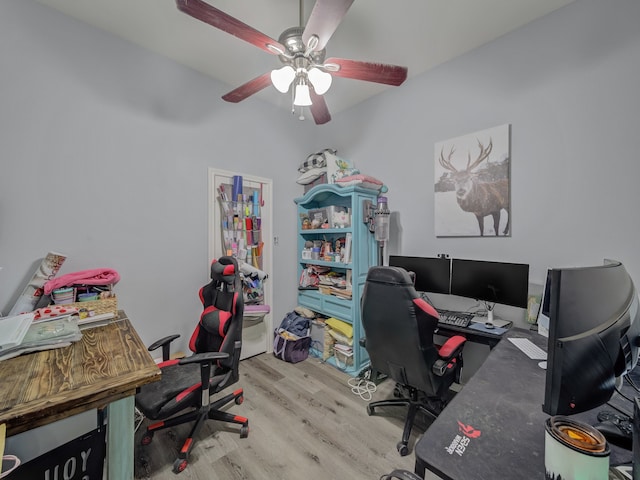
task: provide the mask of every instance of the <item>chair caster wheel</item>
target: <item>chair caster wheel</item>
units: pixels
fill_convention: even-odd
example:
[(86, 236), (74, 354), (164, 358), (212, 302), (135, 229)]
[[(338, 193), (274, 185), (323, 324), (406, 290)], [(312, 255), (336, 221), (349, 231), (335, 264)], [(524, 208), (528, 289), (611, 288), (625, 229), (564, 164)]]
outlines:
[(368, 405), (367, 405), (366, 409), (369, 416), (373, 415), (374, 411), (372, 407)]
[(174, 461), (173, 468), (173, 473), (177, 474), (180, 473), (185, 470), (188, 464), (188, 463), (187, 459), (183, 459), (179, 458)]
[(148, 445), (152, 442), (153, 438), (153, 432), (146, 432), (141, 439), (141, 445)]
[(249, 433), (249, 429), (248, 425), (243, 425), (240, 430), (240, 438), (247, 438)]
[(240, 396), (235, 398), (235, 404), (237, 405), (241, 405), (243, 403), (244, 399), (243, 395)]
[(404, 442), (399, 442), (397, 445), (397, 449), (399, 453), (401, 456), (405, 456), (408, 455), (409, 451), (407, 444), (403, 443)]

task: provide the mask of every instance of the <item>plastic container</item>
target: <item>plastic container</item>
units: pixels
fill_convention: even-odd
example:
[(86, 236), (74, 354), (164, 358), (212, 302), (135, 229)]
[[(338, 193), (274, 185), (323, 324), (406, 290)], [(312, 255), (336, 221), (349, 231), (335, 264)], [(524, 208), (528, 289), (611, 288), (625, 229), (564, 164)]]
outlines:
[(74, 303), (75, 299), (75, 289), (70, 287), (66, 287), (68, 288), (63, 288), (57, 289), (52, 292), (52, 297), (55, 304), (65, 304)]
[(96, 293), (91, 292), (89, 293), (84, 293), (78, 294), (77, 299), (78, 302), (82, 302), (98, 300), (98, 294)]

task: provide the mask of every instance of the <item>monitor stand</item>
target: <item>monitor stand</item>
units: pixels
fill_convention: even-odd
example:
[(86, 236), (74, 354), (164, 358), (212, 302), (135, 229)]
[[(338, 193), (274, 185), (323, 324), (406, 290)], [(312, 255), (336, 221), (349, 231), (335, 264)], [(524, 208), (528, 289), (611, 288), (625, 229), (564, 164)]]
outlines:
[[(498, 328), (509, 328), (513, 322), (504, 320), (496, 317), (494, 314), (494, 310), (493, 306), (486, 305), (486, 318), (485, 325), (489, 328), (497, 327)], [(477, 315), (484, 315), (484, 312), (480, 313), (475, 314)], [(477, 322), (479, 320), (472, 320)]]
[(513, 322), (505, 320), (495, 317), (493, 310), (487, 310), (487, 318), (485, 324), (488, 325), (493, 325), (493, 327), (502, 328), (509, 328)]
[(488, 309), (487, 312), (487, 326), (491, 325), (494, 326), (495, 326), (494, 322), (494, 318), (493, 309)]

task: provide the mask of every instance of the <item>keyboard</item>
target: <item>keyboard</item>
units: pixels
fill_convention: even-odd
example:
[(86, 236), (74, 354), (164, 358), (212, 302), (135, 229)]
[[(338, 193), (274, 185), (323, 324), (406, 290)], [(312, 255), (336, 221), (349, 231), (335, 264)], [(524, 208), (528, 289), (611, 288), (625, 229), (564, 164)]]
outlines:
[(437, 310), (439, 314), (439, 319), (438, 323), (442, 325), (448, 325), (462, 327), (468, 327), (471, 321), (475, 316), (473, 313), (465, 312), (461, 312), (446, 310)]
[(528, 339), (524, 338), (519, 338), (509, 338), (507, 339), (530, 358), (534, 360), (547, 360), (547, 353)]

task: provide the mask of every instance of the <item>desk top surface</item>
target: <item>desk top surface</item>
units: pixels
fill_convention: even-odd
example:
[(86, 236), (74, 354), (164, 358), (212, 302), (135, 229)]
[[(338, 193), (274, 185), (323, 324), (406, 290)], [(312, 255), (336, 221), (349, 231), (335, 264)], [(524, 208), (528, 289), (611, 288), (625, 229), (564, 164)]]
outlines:
[[(415, 446), (416, 461), (445, 479), (482, 480), (492, 480), (496, 478), (544, 478), (544, 442), (545, 422), (549, 416), (542, 411), (546, 371), (538, 366), (539, 361), (531, 359), (505, 338), (512, 337), (525, 337), (546, 350), (547, 339), (534, 332), (518, 328), (512, 328), (492, 351), (482, 366), (442, 412)], [(616, 447), (612, 447), (612, 465), (628, 461), (625, 453)], [(575, 416), (579, 420), (593, 424), (598, 410)]]
[(83, 330), (83, 339), (67, 347), (31, 353), (0, 362), (0, 423), (7, 423), (7, 435), (13, 435), (35, 427), (41, 426), (93, 408), (100, 408), (111, 402), (134, 394), (137, 387), (160, 379), (160, 371), (125, 314), (121, 310), (117, 319), (107, 325)]
[[(541, 409), (544, 393), (545, 371), (510, 342), (503, 340), (492, 351), (483, 365), (433, 423), (415, 447), (416, 457), (425, 463), (429, 469), (446, 479), (485, 479), (508, 478), (525, 467), (524, 462), (531, 471), (544, 472), (544, 426), (547, 416)], [(504, 335), (529, 338), (543, 348), (547, 340), (526, 330), (514, 328)]]

